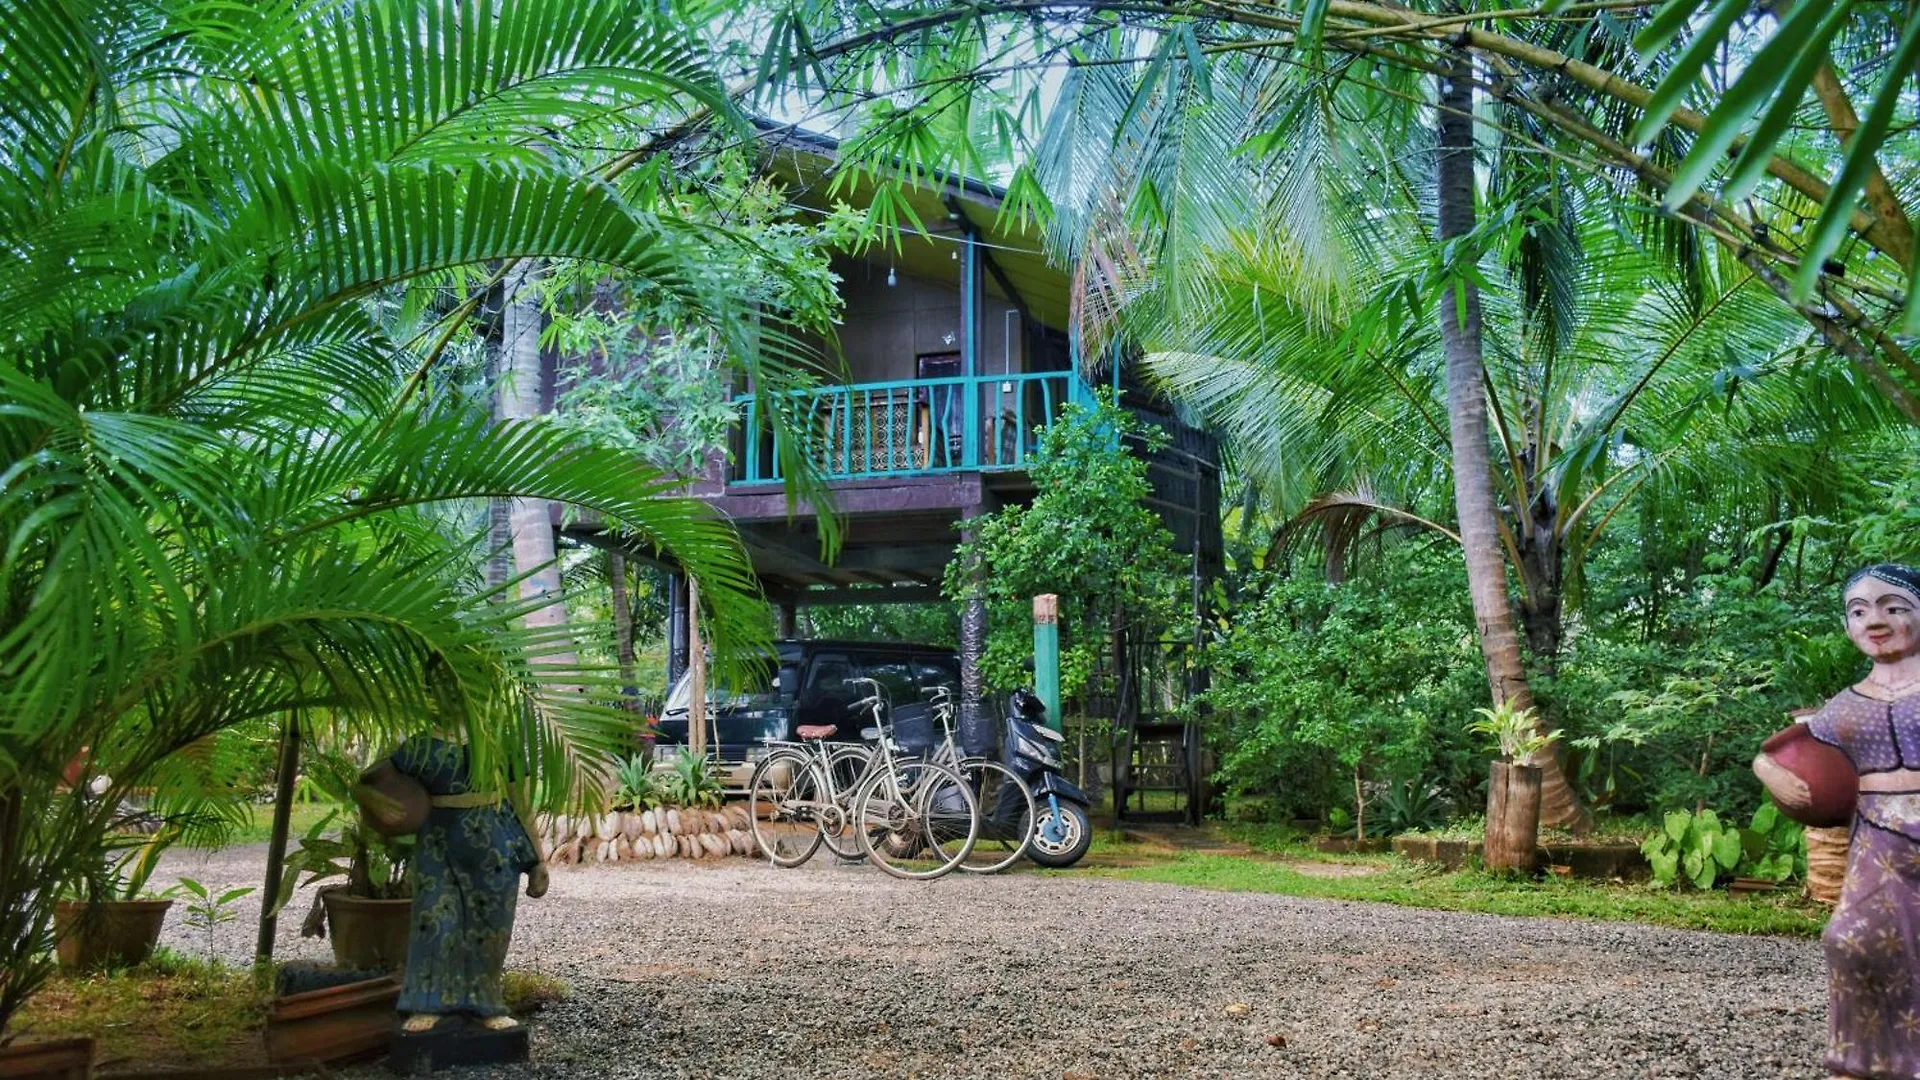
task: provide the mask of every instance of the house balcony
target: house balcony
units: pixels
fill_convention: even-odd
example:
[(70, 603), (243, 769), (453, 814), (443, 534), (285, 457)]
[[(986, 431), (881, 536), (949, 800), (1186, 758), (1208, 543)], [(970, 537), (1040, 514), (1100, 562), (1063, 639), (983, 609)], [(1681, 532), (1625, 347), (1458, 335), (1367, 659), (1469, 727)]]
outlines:
[[(1076, 371), (1048, 371), (858, 383), (783, 393), (782, 409), (791, 408), (802, 452), (829, 482), (887, 480), (972, 473), (1024, 472), (1036, 451), (1038, 430), (1058, 420), (1066, 404), (1086, 399), (1088, 390)], [(726, 480), (729, 488), (780, 483), (785, 479), (760, 399), (747, 393), (734, 401), (739, 416)]]

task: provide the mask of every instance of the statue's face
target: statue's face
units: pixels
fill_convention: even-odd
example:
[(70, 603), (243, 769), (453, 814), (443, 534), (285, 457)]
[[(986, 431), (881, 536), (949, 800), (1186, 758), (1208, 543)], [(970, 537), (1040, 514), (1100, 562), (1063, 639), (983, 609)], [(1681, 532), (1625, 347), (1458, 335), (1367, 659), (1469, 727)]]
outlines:
[(1848, 636), (1859, 649), (1876, 662), (1889, 663), (1901, 660), (1920, 652), (1920, 600), (1906, 590), (1873, 578), (1864, 578), (1845, 593), (1846, 624)]

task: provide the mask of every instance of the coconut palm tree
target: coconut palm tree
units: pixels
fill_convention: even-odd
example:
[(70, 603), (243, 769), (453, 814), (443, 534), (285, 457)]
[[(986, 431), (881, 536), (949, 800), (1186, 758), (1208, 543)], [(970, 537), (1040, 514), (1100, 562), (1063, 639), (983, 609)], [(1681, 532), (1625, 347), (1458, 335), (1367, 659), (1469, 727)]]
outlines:
[[(672, 218), (649, 212), (644, 176), (613, 183), (563, 148), (569, 125), (604, 125), (607, 117), (733, 116), (697, 39), (649, 4), (534, 0), (369, 0), (363, 3), (0, 0), (0, 295), (9, 316), (0, 346), (0, 808), (0, 1025), (46, 976), (53, 899), (93, 875), (120, 800), (225, 731), (300, 709), (326, 709), (352, 735), (378, 745), (433, 722), (463, 730), (481, 780), (526, 776), (550, 805), (594, 797), (631, 731), (612, 674), (567, 663), (568, 631), (525, 620), (546, 602), (482, 580), (485, 499), (527, 497), (569, 503), (699, 576), (720, 639), (751, 645), (766, 623), (749, 570), (732, 530), (678, 492), (679, 480), (624, 452), (535, 419), (490, 420), (445, 374), (457, 335), (490, 294), (483, 284), (528, 259), (601, 264), (706, 313), (723, 341), (750, 320), (701, 279), (701, 251), (725, 237), (686, 235)], [(389, 312), (424, 293), (433, 312), (418, 334), (396, 336)], [(783, 376), (766, 353), (743, 344), (733, 360)]]

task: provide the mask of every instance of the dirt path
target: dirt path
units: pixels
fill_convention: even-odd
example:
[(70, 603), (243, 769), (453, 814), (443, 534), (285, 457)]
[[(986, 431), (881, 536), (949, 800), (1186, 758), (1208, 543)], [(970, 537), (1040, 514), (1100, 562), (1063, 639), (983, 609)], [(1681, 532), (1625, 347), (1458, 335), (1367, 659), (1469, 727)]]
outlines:
[[(734, 859), (718, 865), (629, 864), (557, 872), (548, 898), (522, 902), (512, 963), (564, 975), (575, 994), (535, 1021), (535, 1063), (465, 1077), (618, 1077), (835, 1078), (913, 1076), (1116, 1080), (1123, 1077), (1815, 1077), (1824, 1033), (1824, 977), (1817, 942), (1654, 929), (1622, 924), (1468, 915), (1034, 873), (912, 884), (819, 859), (801, 870), (784, 872)], [(211, 881), (252, 883), (264, 859), (256, 848), (174, 861), (170, 867)], [(324, 956), (325, 943), (297, 938), (298, 899), (281, 927), (282, 955)], [(243, 960), (253, 941), (252, 910), (217, 939), (220, 952)], [(195, 946), (170, 919), (172, 945)]]

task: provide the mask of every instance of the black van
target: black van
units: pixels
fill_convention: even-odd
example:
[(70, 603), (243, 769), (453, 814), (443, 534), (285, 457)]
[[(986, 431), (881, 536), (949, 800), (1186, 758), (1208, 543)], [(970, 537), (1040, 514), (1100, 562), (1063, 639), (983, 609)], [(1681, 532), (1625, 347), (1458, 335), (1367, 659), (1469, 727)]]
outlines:
[[(764, 756), (766, 739), (792, 740), (801, 725), (832, 725), (838, 728), (834, 739), (856, 743), (871, 718), (851, 716), (851, 707), (868, 692), (853, 679), (874, 679), (884, 688), (896, 725), (925, 724), (926, 689), (943, 684), (959, 699), (959, 661), (952, 649), (914, 644), (819, 640), (776, 642), (777, 664), (771, 666), (765, 682), (750, 689), (710, 686), (706, 695), (712, 719), (709, 734), (721, 764), (728, 767), (727, 787), (744, 786), (752, 766)], [(691, 692), (690, 677), (684, 674), (672, 689), (657, 724), (656, 754), (667, 760), (686, 743)]]

